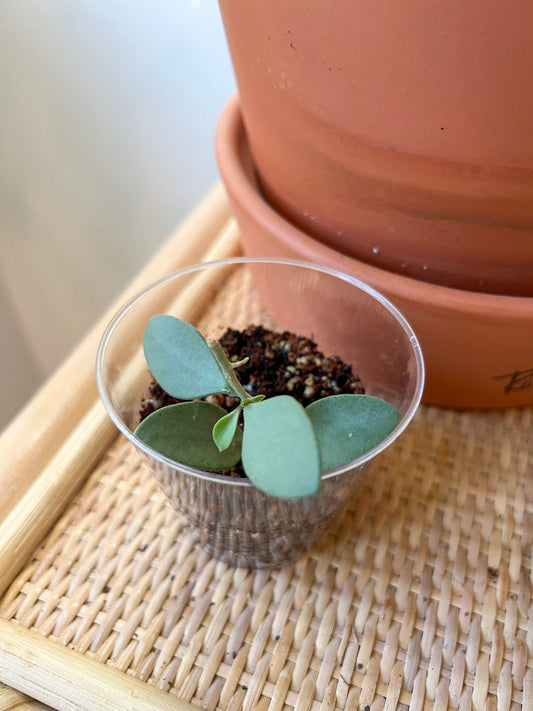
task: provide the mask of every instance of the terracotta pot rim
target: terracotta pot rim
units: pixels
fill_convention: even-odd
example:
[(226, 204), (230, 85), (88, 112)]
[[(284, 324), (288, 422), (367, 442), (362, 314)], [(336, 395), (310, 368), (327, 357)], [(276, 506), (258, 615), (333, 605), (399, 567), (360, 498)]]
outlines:
[(334, 260), (338, 263), (339, 256), (348, 264), (356, 264), (364, 282), (367, 277), (371, 284), (387, 282), (387, 287), (406, 300), (436, 304), (440, 303), (448, 309), (486, 317), (488, 312), (497, 311), (499, 320), (504, 312), (512, 320), (533, 318), (533, 297), (515, 296), (463, 290), (421, 281), (367, 264), (337, 251), (307, 234), (281, 216), (265, 199), (259, 191), (257, 181), (250, 177), (255, 168), (247, 169), (245, 162), (252, 167), (252, 162), (238, 95), (234, 94), (228, 101), (219, 119), (216, 132), (216, 152), (221, 173), (227, 188), (235, 193), (239, 201), (245, 204), (248, 212), (253, 213), (254, 220), (279, 234), (285, 234), (284, 242), (305, 242), (305, 251), (313, 255), (311, 261), (329, 264)]

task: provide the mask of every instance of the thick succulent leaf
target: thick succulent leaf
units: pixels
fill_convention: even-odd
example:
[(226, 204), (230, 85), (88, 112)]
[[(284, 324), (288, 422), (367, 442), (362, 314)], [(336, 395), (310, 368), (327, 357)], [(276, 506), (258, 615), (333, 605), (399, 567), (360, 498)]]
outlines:
[(396, 408), (379, 398), (363, 395), (335, 395), (318, 400), (307, 407), (306, 412), (312, 423), (318, 443), (323, 471), (344, 465), (364, 454), (379, 444), (396, 426), (400, 419), (400, 414)]
[(216, 422), (226, 413), (220, 406), (201, 401), (194, 401), (172, 405), (156, 410), (143, 420), (135, 430), (135, 434), (154, 449), (169, 458), (195, 468), (211, 471), (223, 471), (237, 464), (241, 456), (242, 432), (238, 429), (230, 446), (224, 451), (220, 453), (214, 442), (212, 432)]
[(231, 444), (236, 433), (241, 408), (239, 407), (218, 420), (214, 426), (212, 434), (214, 440), (217, 447), (220, 451), (226, 450)]
[(184, 400), (190, 400), (212, 394), (228, 392), (228, 384), (207, 342), (200, 332), (189, 323), (169, 315), (158, 315), (151, 318), (146, 327), (143, 339), (145, 357), (149, 368), (155, 379), (167, 393), (176, 398)]
[(244, 409), (244, 431), (242, 453), (242, 461), (246, 474), (257, 487), (268, 493), (279, 497), (294, 498), (315, 494), (318, 490), (320, 482), (320, 459), (317, 443), (311, 423), (303, 408), (295, 399), (288, 396), (279, 396), (248, 405)]

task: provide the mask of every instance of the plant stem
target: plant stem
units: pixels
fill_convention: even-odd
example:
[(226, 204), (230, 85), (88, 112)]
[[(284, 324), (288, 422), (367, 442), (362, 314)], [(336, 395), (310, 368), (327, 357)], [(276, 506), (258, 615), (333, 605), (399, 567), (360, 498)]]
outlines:
[(242, 386), (235, 373), (231, 362), (228, 360), (222, 347), (218, 341), (214, 341), (209, 343), (212, 352), (215, 357), (220, 368), (228, 384), (228, 388), (231, 394), (237, 397), (241, 400), (249, 399), (249, 395)]

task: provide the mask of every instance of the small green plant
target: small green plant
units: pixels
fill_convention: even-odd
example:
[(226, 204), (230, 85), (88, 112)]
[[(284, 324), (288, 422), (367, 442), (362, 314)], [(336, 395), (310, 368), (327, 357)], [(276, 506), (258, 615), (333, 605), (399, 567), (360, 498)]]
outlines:
[[(143, 344), (147, 364), (155, 380), (172, 397), (185, 401), (157, 409), (140, 423), (134, 433), (154, 449), (177, 462), (207, 471), (224, 471), (236, 465), (240, 460), (249, 479), (259, 488), (272, 495), (290, 498), (312, 495), (318, 491), (322, 472), (348, 463), (378, 445), (397, 425), (400, 415), (397, 409), (379, 398), (358, 394), (335, 395), (320, 399), (305, 408), (293, 397), (282, 395), (264, 399), (264, 394), (250, 397), (237, 378), (235, 369), (246, 362), (230, 363), (218, 341), (207, 342), (200, 332), (189, 323), (168, 315), (157, 315), (150, 319), (145, 330)], [(226, 394), (238, 398), (240, 404), (229, 413), (219, 406), (199, 399), (214, 394)], [(238, 426), (242, 414), (244, 428)]]

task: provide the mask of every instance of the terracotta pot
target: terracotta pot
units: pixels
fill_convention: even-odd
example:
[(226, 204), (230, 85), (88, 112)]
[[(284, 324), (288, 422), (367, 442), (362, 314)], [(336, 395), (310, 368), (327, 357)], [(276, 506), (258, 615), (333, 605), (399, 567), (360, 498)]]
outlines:
[(242, 104), (244, 120), (263, 190), (277, 210), (298, 226), (321, 241), (367, 263), (430, 282), (471, 290), (533, 296), (533, 93), (527, 89), (533, 64), (533, 44), (530, 39), (533, 5), (525, 0), (511, 7), (501, 0), (491, 3), (434, 0), (396, 0), (390, 3), (344, 0), (334, 2), (288, 0), (248, 3), (219, 0)]
[[(425, 402), (450, 407), (469, 408), (511, 407), (533, 403), (533, 298), (503, 296), (465, 291), (434, 285), (383, 270), (346, 256), (324, 245), (290, 223), (270, 206), (262, 195), (257, 184), (252, 158), (237, 100), (233, 99), (222, 113), (217, 130), (216, 144), (219, 167), (241, 229), (244, 248), (247, 255), (291, 257), (326, 265), (352, 275), (383, 293), (403, 312), (419, 337), (426, 365), (426, 386), (423, 398)], [(279, 288), (273, 284), (272, 292)]]

